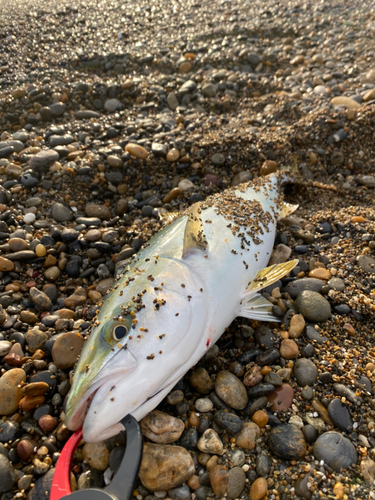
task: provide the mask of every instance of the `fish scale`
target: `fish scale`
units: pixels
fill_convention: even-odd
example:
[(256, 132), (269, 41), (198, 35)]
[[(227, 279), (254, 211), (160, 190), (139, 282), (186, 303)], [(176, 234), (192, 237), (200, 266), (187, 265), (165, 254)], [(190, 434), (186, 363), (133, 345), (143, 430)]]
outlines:
[(297, 260), (266, 268), (274, 244), (277, 214), (290, 210), (284, 205), (278, 189), (284, 177), (280, 174), (261, 178), (210, 197), (194, 205), (184, 214), (155, 235), (144, 248), (131, 261), (112, 289), (103, 299), (103, 303), (77, 365), (66, 406), (66, 424), (73, 431), (83, 425), (83, 436), (86, 441), (95, 442), (117, 434), (122, 428), (119, 421), (129, 413), (139, 420), (155, 407), (168, 393), (178, 381), (205, 353), (237, 316), (275, 321), (279, 321), (272, 313), (272, 305), (257, 292), (286, 274), (296, 265)]

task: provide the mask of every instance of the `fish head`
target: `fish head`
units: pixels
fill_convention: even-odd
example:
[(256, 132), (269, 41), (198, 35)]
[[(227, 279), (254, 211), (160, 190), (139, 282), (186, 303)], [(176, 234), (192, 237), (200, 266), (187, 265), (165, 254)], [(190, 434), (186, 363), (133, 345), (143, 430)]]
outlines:
[(167, 263), (159, 262), (159, 276), (151, 281), (135, 280), (124, 287), (114, 288), (106, 297), (76, 366), (72, 386), (65, 404), (65, 423), (69, 429), (75, 430), (81, 427), (84, 421), (83, 433), (84, 439), (89, 442), (97, 442), (119, 433), (123, 428), (119, 422), (126, 415), (135, 411), (167, 385), (178, 368), (194, 353), (197, 342), (202, 335), (206, 308), (205, 297), (199, 290), (200, 284), (188, 274), (185, 267), (176, 263)]

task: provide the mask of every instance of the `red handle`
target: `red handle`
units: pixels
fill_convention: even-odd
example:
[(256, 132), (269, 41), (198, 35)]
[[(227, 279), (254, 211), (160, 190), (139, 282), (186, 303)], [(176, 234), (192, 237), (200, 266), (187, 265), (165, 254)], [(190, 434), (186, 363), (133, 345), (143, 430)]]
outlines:
[(50, 500), (58, 500), (64, 496), (71, 493), (70, 482), (70, 471), (74, 453), (78, 446), (82, 438), (82, 429), (75, 431), (64, 446), (56, 465), (50, 493)]

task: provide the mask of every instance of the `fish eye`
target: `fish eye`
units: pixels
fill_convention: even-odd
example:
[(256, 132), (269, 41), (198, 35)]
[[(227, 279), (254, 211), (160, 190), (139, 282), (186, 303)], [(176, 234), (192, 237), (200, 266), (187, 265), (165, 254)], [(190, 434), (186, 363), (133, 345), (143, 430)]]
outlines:
[(118, 325), (114, 328), (113, 333), (113, 337), (115, 341), (118, 341), (122, 339), (127, 335), (128, 331), (128, 330), (125, 326), (121, 325)]

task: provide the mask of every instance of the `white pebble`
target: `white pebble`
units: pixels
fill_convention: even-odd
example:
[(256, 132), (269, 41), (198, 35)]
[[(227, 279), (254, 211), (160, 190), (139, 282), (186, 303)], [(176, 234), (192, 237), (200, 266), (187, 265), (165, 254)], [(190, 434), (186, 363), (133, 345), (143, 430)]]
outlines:
[(36, 215), (32, 213), (28, 213), (24, 215), (23, 220), (26, 224), (30, 224), (34, 222), (36, 218)]

